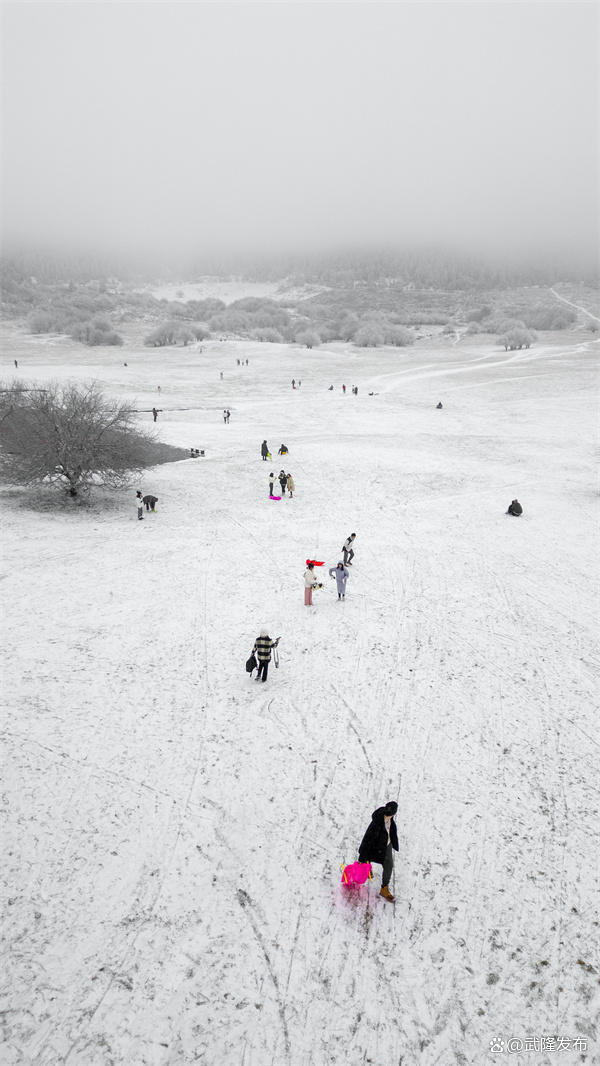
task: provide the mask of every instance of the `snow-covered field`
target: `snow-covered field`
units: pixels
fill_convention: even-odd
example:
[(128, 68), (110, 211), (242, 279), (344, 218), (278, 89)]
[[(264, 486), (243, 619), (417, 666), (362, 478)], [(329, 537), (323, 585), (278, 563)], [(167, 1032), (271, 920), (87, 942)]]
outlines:
[[(3, 1066), (180, 1066), (478, 1066), (491, 1062), (542, 1065), (600, 1061), (593, 1022), (598, 1006), (596, 666), (597, 635), (595, 427), (597, 343), (573, 336), (508, 354), (479, 339), (397, 351), (208, 343), (203, 350), (82, 349), (70, 341), (16, 340), (9, 330), (3, 370), (39, 380), (98, 377), (110, 391), (162, 409), (156, 429), (165, 441), (205, 449), (206, 457), (149, 470), (141, 488), (159, 496), (158, 513), (137, 522), (133, 490), (96, 494), (90, 509), (44, 508), (36, 494), (4, 489), (5, 801)], [(340, 862), (352, 862), (374, 808), (390, 798), (399, 801), (394, 907), (379, 898), (380, 868), (364, 897), (343, 895)], [(303, 605), (302, 573), (308, 556), (336, 565), (344, 537), (356, 531), (356, 554), (345, 603), (338, 602), (329, 577), (311, 609)], [(248, 678), (243, 665), (263, 624), (280, 640), (281, 663), (263, 686)], [(283, 465), (275, 452), (284, 441), (296, 487), (294, 500), (269, 501), (267, 475)], [(516, 495), (525, 509), (519, 520), (503, 513)], [(260, 461), (260, 442), (267, 437), (274, 463)]]

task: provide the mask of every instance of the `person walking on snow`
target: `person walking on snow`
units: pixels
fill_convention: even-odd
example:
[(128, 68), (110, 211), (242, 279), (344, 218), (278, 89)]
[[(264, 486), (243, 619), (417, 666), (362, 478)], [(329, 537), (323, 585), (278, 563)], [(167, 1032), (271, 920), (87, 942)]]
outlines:
[(155, 407), (152, 410), (153, 417), (153, 421), (156, 422), (157, 421), (158, 411)]
[(371, 822), (364, 836), (359, 849), (359, 862), (363, 863), (367, 862), (381, 864), (383, 868), (382, 882), (380, 895), (389, 902), (396, 901), (388, 888), (392, 874), (394, 864), (393, 851), (398, 851), (398, 840), (396, 824), (393, 816), (397, 813), (398, 805), (394, 800), (373, 812)]
[(269, 476), (269, 496), (272, 497), (273, 495), (273, 491), (274, 483), (276, 479), (274, 474), (272, 471)]
[(522, 506), (516, 498), (510, 504), (506, 513), (515, 516), (520, 516), (523, 512)]
[(262, 674), (262, 681), (266, 683), (269, 663), (271, 659), (271, 649), (278, 646), (280, 638), (274, 641), (269, 637), (267, 628), (262, 628), (260, 632), (260, 636), (256, 639), (253, 650), (257, 655), (259, 663), (256, 680), (261, 680)]
[(292, 379), (292, 387), (295, 388), (295, 379)]
[(287, 483), (287, 476), (284, 470), (281, 470), (279, 476), (278, 476), (281, 487), (282, 496), (285, 496), (286, 489)]
[(342, 386), (342, 390), (345, 395), (346, 389), (346, 387), (344, 383)]
[(269, 451), (267, 441), (263, 440), (261, 447), (261, 453), (263, 461), (267, 461), (269, 455)]
[(338, 599), (345, 599), (345, 595), (346, 583), (349, 576), (349, 572), (340, 560), (336, 568), (330, 568), (329, 573), (329, 577), (335, 577), (337, 585)]
[(136, 494), (136, 504), (137, 510), (138, 520), (143, 520), (143, 500), (141, 491), (138, 490)]
[(291, 474), (289, 472), (287, 475), (287, 489), (288, 487), (290, 497), (293, 498), (293, 493), (295, 488), (295, 484)]
[(354, 556), (353, 543), (356, 537), (356, 533), (352, 533), (347, 539), (342, 547), (344, 566), (352, 565), (351, 561)]
[(305, 595), (305, 605), (313, 606), (312, 595), (313, 588), (323, 586), (318, 583), (315, 573), (314, 575), (314, 563), (309, 563), (304, 575)]

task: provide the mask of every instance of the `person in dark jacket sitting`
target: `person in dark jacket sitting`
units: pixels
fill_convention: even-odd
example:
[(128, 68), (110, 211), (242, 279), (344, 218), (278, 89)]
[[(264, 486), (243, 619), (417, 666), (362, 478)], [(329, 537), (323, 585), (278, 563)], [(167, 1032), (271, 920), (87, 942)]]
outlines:
[(514, 499), (510, 504), (506, 513), (516, 516), (520, 516), (522, 513), (522, 507), (518, 500)]
[(268, 635), (268, 630), (264, 628), (260, 630), (260, 635), (256, 640), (253, 650), (257, 655), (259, 664), (257, 673), (256, 680), (261, 680), (262, 674), (262, 681), (266, 683), (269, 663), (271, 659), (271, 649), (278, 646), (280, 637), (273, 641)]
[(393, 850), (398, 851), (398, 841), (396, 824), (394, 818), (399, 805), (394, 801), (390, 801), (383, 807), (379, 808), (373, 812), (371, 823), (364, 836), (359, 849), (359, 862), (364, 863), (368, 862), (380, 864), (384, 867), (380, 895), (390, 902), (394, 902), (394, 898), (388, 887), (393, 870)]

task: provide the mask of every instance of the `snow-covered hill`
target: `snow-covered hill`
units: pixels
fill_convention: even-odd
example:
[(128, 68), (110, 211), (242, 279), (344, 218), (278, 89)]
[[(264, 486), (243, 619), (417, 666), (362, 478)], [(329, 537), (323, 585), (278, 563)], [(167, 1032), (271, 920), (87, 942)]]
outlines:
[[(205, 458), (150, 470), (141, 488), (159, 496), (158, 513), (137, 522), (133, 491), (99, 494), (72, 515), (41, 503), (38, 494), (4, 490), (5, 800), (8, 817), (3, 868), (5, 988), (4, 1066), (184, 1066), (473, 1066), (502, 1061), (540, 1066), (598, 1060), (592, 1020), (598, 1007), (597, 914), (593, 896), (597, 816), (595, 492), (592, 438), (597, 400), (593, 341), (503, 353), (485, 341), (398, 350), (298, 349), (285, 346), (211, 342), (198, 349), (82, 351), (73, 344), (19, 347), (20, 370), (28, 378), (98, 377), (112, 392), (137, 397), (142, 421), (159, 405), (158, 432), (166, 442), (205, 449)], [(353, 861), (373, 809), (390, 798), (399, 801), (394, 907), (379, 898), (380, 868), (367, 892), (350, 898), (340, 886), (340, 861)], [(344, 537), (356, 531), (356, 554), (345, 603), (338, 601), (328, 576), (311, 609), (303, 605), (302, 573), (308, 556), (336, 565)], [(281, 664), (264, 685), (249, 679), (243, 667), (262, 624), (280, 639)], [(284, 465), (276, 451), (284, 441), (296, 487), (293, 500), (269, 501), (267, 475)], [(536, 1050), (509, 1055), (510, 1041), (537, 1041)], [(525, 509), (519, 520), (503, 513), (516, 495)], [(272, 447), (273, 464), (260, 461), (262, 438)], [(7, 343), (4, 374), (12, 377), (12, 347)]]

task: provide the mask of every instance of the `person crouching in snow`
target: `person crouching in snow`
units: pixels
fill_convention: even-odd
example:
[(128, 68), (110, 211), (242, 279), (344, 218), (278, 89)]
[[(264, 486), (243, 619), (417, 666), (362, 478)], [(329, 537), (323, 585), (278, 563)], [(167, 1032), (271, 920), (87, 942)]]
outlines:
[(337, 585), (338, 599), (345, 599), (345, 593), (346, 583), (350, 573), (340, 560), (336, 568), (330, 568), (329, 573), (330, 578), (335, 576)]
[(318, 582), (315, 574), (314, 573), (314, 563), (309, 563), (304, 575), (305, 593), (305, 598), (304, 603), (309, 606), (313, 606), (312, 595), (312, 591), (314, 587), (322, 587)]
[(394, 897), (389, 890), (388, 886), (392, 875), (394, 862), (393, 851), (398, 851), (398, 841), (396, 824), (393, 817), (397, 811), (398, 805), (394, 800), (373, 812), (371, 823), (364, 836), (359, 849), (359, 862), (364, 863), (370, 862), (383, 865), (382, 885), (380, 895), (390, 902), (394, 902)]
[(259, 636), (256, 640), (253, 650), (257, 655), (259, 663), (256, 680), (261, 680), (262, 674), (262, 681), (266, 683), (269, 663), (271, 659), (271, 649), (278, 646), (280, 637), (273, 641), (269, 636), (267, 628), (262, 628)]
[(287, 487), (289, 491), (290, 497), (293, 497), (293, 493), (295, 489), (295, 484), (291, 474), (289, 472), (287, 475)]
[(518, 500), (514, 499), (510, 504), (506, 513), (515, 516), (520, 516), (522, 513), (522, 507)]

